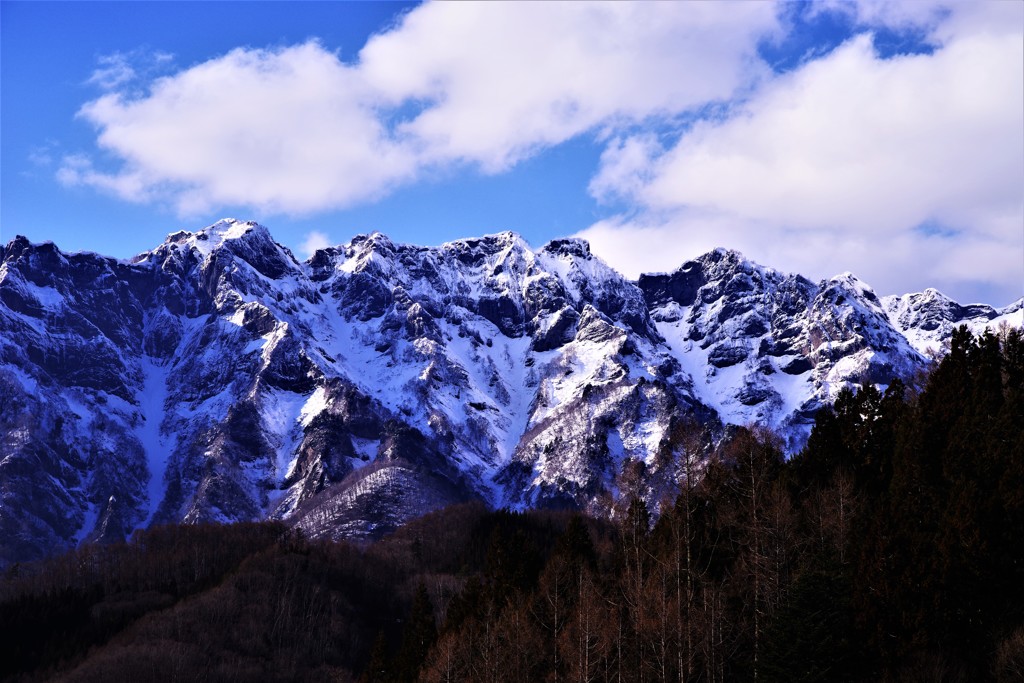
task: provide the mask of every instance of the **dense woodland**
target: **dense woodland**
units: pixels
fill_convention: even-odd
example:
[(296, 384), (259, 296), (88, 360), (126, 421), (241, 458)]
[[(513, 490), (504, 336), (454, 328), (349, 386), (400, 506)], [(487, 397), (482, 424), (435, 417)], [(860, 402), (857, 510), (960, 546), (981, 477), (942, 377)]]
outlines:
[[(309, 541), (277, 523), (158, 528), (138, 533), (126, 544), (84, 547), (44, 563), (9, 568), (0, 587), (0, 678), (13, 680), (250, 681), (1020, 681), (1024, 674), (1024, 342), (1018, 330), (973, 337), (963, 329), (955, 332), (947, 355), (915, 392), (896, 381), (883, 394), (870, 387), (842, 394), (833, 408), (820, 413), (806, 449), (787, 461), (772, 433), (738, 429), (712, 448), (700, 428), (680, 422), (656, 467), (627, 462), (619, 481), (622, 496), (600, 520), (558, 510), (515, 513), (468, 504), (433, 513), (370, 545)], [(656, 510), (642, 503), (653, 491), (664, 498)]]

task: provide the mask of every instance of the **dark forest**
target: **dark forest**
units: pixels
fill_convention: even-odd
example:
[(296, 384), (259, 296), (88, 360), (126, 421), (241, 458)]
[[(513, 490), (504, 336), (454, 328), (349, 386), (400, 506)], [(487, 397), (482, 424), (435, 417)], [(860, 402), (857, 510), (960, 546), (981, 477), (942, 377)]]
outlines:
[[(432, 513), (371, 544), (308, 540), (281, 523), (164, 527), (138, 532), (126, 543), (85, 547), (40, 563), (9, 567), (0, 586), (0, 679), (16, 681), (837, 681), (1024, 681), (1024, 341), (1017, 329), (974, 337), (963, 328), (954, 333), (948, 352), (916, 391), (896, 381), (885, 390), (843, 391), (833, 407), (820, 412), (806, 447), (787, 461), (774, 434), (760, 429), (735, 429), (713, 447), (700, 427), (680, 421), (656, 468), (627, 461), (618, 480), (621, 496), (601, 519), (564, 511), (509, 512), (469, 503)], [(652, 491), (664, 496), (660, 505), (647, 507)]]

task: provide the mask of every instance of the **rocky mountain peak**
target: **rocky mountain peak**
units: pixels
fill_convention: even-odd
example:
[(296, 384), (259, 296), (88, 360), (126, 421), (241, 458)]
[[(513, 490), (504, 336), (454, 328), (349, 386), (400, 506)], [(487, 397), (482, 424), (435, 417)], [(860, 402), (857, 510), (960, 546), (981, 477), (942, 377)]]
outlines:
[(589, 242), (583, 239), (575, 238), (569, 238), (565, 239), (558, 239), (550, 241), (542, 247), (542, 252), (558, 256), (560, 255), (580, 258), (586, 260), (591, 259), (591, 252)]
[(996, 331), (1002, 323), (1020, 328), (1024, 323), (1024, 297), (1006, 307), (999, 309), (983, 304), (961, 305), (934, 288), (929, 288), (921, 292), (881, 298), (881, 304), (891, 324), (905, 336), (921, 353), (930, 354), (938, 353), (955, 328), (965, 324), (977, 333), (987, 328)]
[(320, 250), (302, 265), (259, 224), (227, 219), (195, 232), (180, 231), (130, 263), (14, 238), (0, 253), (0, 479), (0, 563), (33, 557), (89, 539), (113, 539), (151, 523), (286, 518), (315, 535), (375, 536), (418, 514), (456, 500), (481, 499), (495, 505), (597, 506), (614, 491), (614, 478), (628, 457), (658, 471), (675, 421), (694, 418), (718, 435), (728, 425), (765, 424), (781, 431), (791, 451), (799, 448), (816, 413), (844, 387), (911, 377), (929, 362), (909, 340), (940, 339), (955, 319), (1024, 325), (1024, 309), (989, 310), (947, 302), (931, 292), (880, 301), (867, 286), (848, 273), (817, 284), (752, 263), (737, 252), (718, 248), (672, 271), (628, 281), (576, 239), (554, 240), (536, 250), (511, 231), (429, 247), (396, 243), (380, 233), (356, 236), (347, 244)]
[(454, 260), (467, 269), (491, 276), (499, 276), (508, 268), (519, 269), (532, 257), (532, 250), (524, 239), (516, 233), (508, 231), (475, 238), (465, 238), (442, 244), (436, 251), (443, 260)]
[(0, 244), (0, 264), (6, 262), (8, 258), (19, 256), (32, 246), (29, 240), (24, 235), (16, 235), (14, 239), (10, 240), (6, 245)]
[(254, 221), (242, 221), (232, 218), (224, 218), (213, 224), (195, 231), (181, 230), (168, 234), (162, 244), (150, 252), (144, 252), (144, 255), (165, 250), (169, 247), (176, 245), (187, 250), (192, 248), (204, 255), (208, 255), (227, 242), (234, 240), (272, 238), (268, 230)]

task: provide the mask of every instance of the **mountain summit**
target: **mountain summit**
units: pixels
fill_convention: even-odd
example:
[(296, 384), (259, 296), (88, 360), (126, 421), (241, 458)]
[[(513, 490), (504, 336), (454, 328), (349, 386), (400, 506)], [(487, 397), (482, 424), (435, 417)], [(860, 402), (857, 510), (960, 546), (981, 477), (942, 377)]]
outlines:
[(35, 558), (84, 541), (118, 539), (154, 523), (286, 519), (313, 535), (372, 536), (449, 502), (478, 498), (496, 506), (595, 506), (615, 491), (614, 480), (626, 458), (641, 461), (656, 473), (676, 422), (695, 419), (717, 433), (731, 425), (763, 424), (779, 431), (793, 451), (805, 440), (816, 412), (847, 386), (909, 378), (930, 363), (926, 353), (958, 326), (1024, 325), (1024, 299), (1003, 310), (955, 304), (935, 291), (882, 299), (850, 273), (817, 283), (756, 265), (735, 251), (715, 250), (668, 272), (627, 280), (594, 255), (582, 239), (555, 240), (536, 250), (511, 232), (428, 247), (396, 244), (379, 232), (322, 250), (302, 264), (261, 225), (228, 219), (196, 232), (179, 232), (128, 262), (88, 253), (66, 254), (52, 244), (33, 244), (19, 236), (0, 249), (0, 564)]

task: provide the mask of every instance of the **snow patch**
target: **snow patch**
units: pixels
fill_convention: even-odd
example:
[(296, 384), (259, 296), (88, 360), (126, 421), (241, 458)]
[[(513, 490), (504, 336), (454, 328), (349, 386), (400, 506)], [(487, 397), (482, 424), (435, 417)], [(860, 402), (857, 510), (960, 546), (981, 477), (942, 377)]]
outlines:
[(147, 506), (144, 519), (139, 528), (144, 528), (150, 525), (156, 512), (166, 493), (167, 486), (166, 477), (167, 467), (171, 449), (166, 435), (162, 432), (161, 427), (166, 413), (165, 408), (168, 394), (167, 381), (168, 369), (155, 364), (150, 358), (144, 358), (141, 363), (143, 381), (139, 409), (142, 419), (134, 431), (145, 452), (149, 477), (146, 494)]
[(263, 394), (260, 405), (264, 428), (275, 453), (272, 476), (276, 484), (282, 482), (294, 468), (295, 454), (302, 435), (303, 411), (313, 397), (282, 390), (272, 390)]
[(327, 408), (327, 397), (325, 387), (317, 387), (303, 405), (299, 413), (299, 422), (303, 428), (307, 427), (313, 419)]

